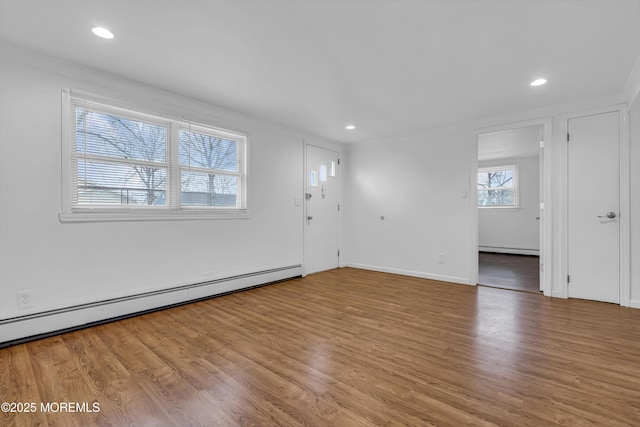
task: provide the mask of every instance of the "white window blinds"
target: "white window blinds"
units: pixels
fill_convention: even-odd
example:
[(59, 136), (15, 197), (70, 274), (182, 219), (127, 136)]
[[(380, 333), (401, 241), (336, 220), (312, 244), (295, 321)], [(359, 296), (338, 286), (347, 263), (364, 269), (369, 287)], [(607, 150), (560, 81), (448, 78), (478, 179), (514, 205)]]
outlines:
[(168, 168), (167, 153), (169, 130), (169, 123), (111, 109), (90, 103), (84, 100), (73, 100), (74, 138), (72, 152), (72, 202), (75, 207), (159, 207), (166, 206)]

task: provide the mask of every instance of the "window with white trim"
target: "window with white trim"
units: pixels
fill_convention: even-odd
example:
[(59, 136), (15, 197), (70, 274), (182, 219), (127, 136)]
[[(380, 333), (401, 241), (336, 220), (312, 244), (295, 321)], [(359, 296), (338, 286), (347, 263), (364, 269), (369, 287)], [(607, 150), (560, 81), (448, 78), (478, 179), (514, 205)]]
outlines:
[(518, 195), (518, 173), (517, 166), (513, 165), (505, 166), (483, 168), (478, 168), (478, 175), (477, 187), (478, 195), (478, 206), (481, 208), (516, 208), (519, 206)]
[(226, 216), (246, 214), (246, 151), (247, 139), (245, 135), (204, 125), (166, 118), (96, 102), (91, 99), (71, 95), (69, 91), (65, 91), (69, 111), (65, 144), (68, 155), (66, 167), (69, 188), (64, 188), (63, 209), (67, 214), (88, 213), (101, 213), (106, 220), (112, 213), (116, 219), (145, 215), (151, 219), (158, 213), (162, 217), (217, 217), (221, 212)]
[(237, 208), (242, 205), (242, 201), (239, 197), (239, 190), (242, 186), (242, 169), (240, 160), (243, 150), (239, 141), (239, 135), (225, 134), (202, 126), (182, 125), (179, 131), (179, 146), (181, 193), (181, 203), (183, 207), (190, 206), (230, 208)]

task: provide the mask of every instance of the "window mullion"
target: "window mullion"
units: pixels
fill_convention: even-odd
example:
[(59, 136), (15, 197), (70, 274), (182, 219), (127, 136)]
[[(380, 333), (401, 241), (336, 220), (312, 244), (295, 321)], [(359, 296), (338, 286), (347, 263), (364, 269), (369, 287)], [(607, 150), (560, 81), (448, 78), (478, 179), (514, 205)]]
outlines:
[(478, 189), (479, 192), (500, 191), (502, 191), (515, 192), (513, 188), (505, 187), (496, 187), (494, 188), (486, 188)]
[(169, 180), (168, 191), (169, 197), (168, 202), (170, 209), (180, 210), (181, 206), (181, 177), (179, 153), (180, 151), (179, 131), (180, 127), (177, 122), (172, 122), (170, 126), (169, 139), (167, 146), (168, 151), (167, 155), (169, 168)]
[(245, 174), (244, 166), (242, 162), (245, 157), (244, 151), (246, 148), (244, 141), (238, 141), (237, 144), (238, 155), (237, 158), (237, 170), (239, 174), (238, 179), (238, 186), (236, 192), (236, 208), (241, 208), (243, 204), (246, 181)]
[(96, 161), (97, 162), (113, 164), (120, 165), (127, 165), (147, 167), (156, 168), (161, 169), (168, 168), (169, 164), (165, 162), (162, 163), (158, 162), (121, 158), (117, 157), (78, 153), (77, 152), (72, 154), (72, 158), (76, 160), (84, 160), (88, 162)]
[(239, 172), (231, 171), (220, 169), (207, 168), (194, 166), (182, 166), (181, 164), (180, 169), (182, 170), (192, 172), (198, 172), (208, 174), (223, 175), (228, 176), (232, 176), (240, 178), (243, 175)]

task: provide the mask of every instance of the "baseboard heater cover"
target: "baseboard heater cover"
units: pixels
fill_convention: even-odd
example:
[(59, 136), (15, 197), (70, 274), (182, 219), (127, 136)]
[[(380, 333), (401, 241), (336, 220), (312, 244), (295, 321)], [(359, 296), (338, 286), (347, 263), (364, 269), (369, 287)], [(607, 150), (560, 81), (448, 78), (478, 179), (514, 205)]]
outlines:
[(519, 248), (501, 247), (483, 246), (479, 246), (478, 249), (479, 252), (503, 253), (507, 254), (530, 255), (534, 255), (539, 256), (540, 252), (538, 249), (527, 249)]
[(299, 264), (290, 266), (271, 269), (164, 289), (72, 306), (0, 320), (0, 348), (6, 347), (67, 332), (182, 305), (257, 287), (301, 276), (303, 267)]

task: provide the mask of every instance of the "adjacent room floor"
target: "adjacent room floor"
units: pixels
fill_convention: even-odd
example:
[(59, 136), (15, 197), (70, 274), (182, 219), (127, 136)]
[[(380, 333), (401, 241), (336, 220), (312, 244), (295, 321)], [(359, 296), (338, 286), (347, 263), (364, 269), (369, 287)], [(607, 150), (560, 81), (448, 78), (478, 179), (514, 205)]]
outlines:
[(540, 293), (539, 260), (538, 256), (504, 254), (499, 253), (479, 252), (479, 279), (478, 284), (497, 288)]

